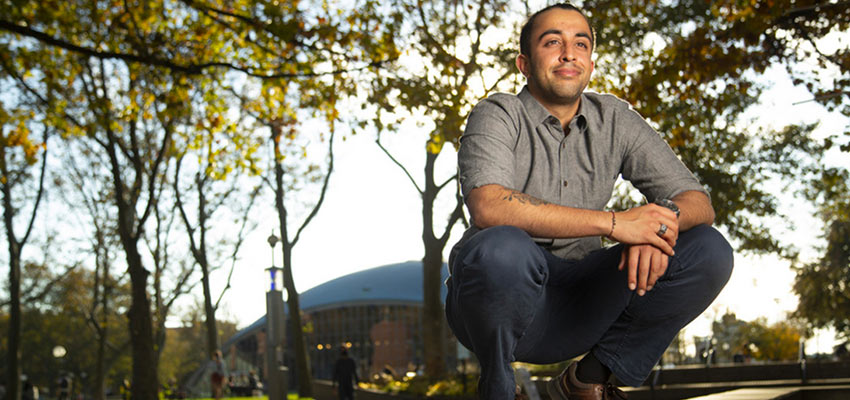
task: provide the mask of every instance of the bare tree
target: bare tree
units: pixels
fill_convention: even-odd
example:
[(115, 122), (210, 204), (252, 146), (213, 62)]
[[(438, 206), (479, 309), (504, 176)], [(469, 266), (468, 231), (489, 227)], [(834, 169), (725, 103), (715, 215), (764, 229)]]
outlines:
[[(212, 156), (208, 154), (199, 154), (202, 163), (194, 173), (188, 186), (197, 204), (191, 208), (185, 203), (181, 188), (181, 180), (187, 180), (181, 172), (185, 155), (177, 157), (174, 174), (173, 187), (177, 209), (187, 232), (191, 254), (201, 273), (201, 282), (203, 293), (207, 355), (211, 354), (219, 348), (218, 333), (215, 314), (221, 300), (229, 287), (238, 252), (245, 239), (246, 233), (252, 231), (250, 227), (255, 225), (248, 216), (259, 193), (260, 185), (247, 193), (240, 189), (245, 183), (237, 173), (219, 177), (214, 176), (214, 165)], [(211, 221), (217, 220), (216, 215), (228, 210), (232, 210), (239, 214), (240, 227), (236, 234), (223, 238), (216, 244), (211, 244), (209, 238), (212, 230)], [(217, 300), (213, 298), (210, 285), (210, 274), (221, 267), (224, 258), (216, 259), (216, 254), (220, 255), (227, 246), (230, 250), (231, 267), (224, 287), (218, 296)], [(212, 136), (207, 147), (208, 152), (212, 151)], [(190, 218), (189, 211), (194, 211), (194, 215)]]
[[(16, 132), (14, 127), (8, 127), (4, 124), (1, 128), (3, 141), (0, 145), (0, 191), (2, 195), (3, 219), (9, 254), (9, 268), (10, 320), (8, 338), (7, 379), (7, 399), (19, 400), (21, 396), (20, 378), (21, 370), (21, 261), (23, 249), (30, 237), (45, 188), (45, 178), (47, 162), (47, 152), (46, 147), (48, 127), (44, 127), (44, 151), (37, 151), (37, 145), (30, 143), (15, 144), (14, 136), (26, 133)], [(23, 232), (20, 236), (16, 231), (16, 219), (26, 207), (27, 203), (31, 204)], [(36, 155), (41, 152), (41, 159), (38, 178), (33, 177), (30, 167), (37, 162)]]
[[(67, 204), (77, 208), (81, 204), (86, 217), (78, 216), (81, 224), (90, 224), (91, 234), (86, 239), (93, 258), (94, 266), (91, 301), (87, 309), (83, 311), (87, 325), (92, 331), (97, 342), (97, 351), (95, 356), (94, 391), (94, 400), (104, 400), (106, 395), (106, 381), (108, 372), (121, 355), (129, 348), (130, 342), (125, 336), (113, 334), (116, 290), (120, 283), (120, 278), (113, 275), (115, 259), (113, 252), (121, 247), (117, 240), (116, 223), (112, 211), (109, 187), (110, 183), (105, 170), (99, 166), (104, 165), (103, 155), (93, 151), (85, 141), (67, 142), (63, 167), (66, 172), (67, 180), (74, 189), (70, 192), (61, 190)], [(115, 342), (116, 337), (120, 337), (119, 342)]]
[(288, 296), (287, 301), (295, 354), (298, 393), (300, 397), (312, 397), (312, 381), (306, 344), (302, 327), (299, 299), (294, 283), (292, 271), (292, 254), (303, 230), (313, 219), (323, 204), (330, 177), (333, 171), (333, 143), (335, 132), (332, 122), (328, 144), (328, 159), (318, 199), (305, 219), (296, 231), (294, 235), (290, 236), (289, 225), (289, 215), (285, 200), (287, 192), (287, 187), (284, 181), (285, 169), (283, 165), (283, 153), (280, 146), (283, 135), (280, 122), (276, 120), (270, 124), (272, 133), (271, 138), (274, 155), (274, 179), (273, 188), (275, 195), (275, 207), (277, 211), (281, 238), (283, 258), (283, 280)]

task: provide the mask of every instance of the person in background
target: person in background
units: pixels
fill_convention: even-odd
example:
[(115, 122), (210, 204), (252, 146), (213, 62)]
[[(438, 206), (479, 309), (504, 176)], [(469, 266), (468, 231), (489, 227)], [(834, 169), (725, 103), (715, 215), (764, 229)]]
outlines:
[(356, 362), (349, 356), (346, 347), (341, 348), (340, 355), (335, 364), (333, 374), (333, 383), (334, 391), (336, 391), (340, 400), (354, 400), (354, 385), (360, 381), (356, 371)]
[(226, 377), (226, 373), (223, 360), (222, 359), (222, 354), (220, 350), (217, 350), (212, 353), (210, 364), (211, 374), (211, 386), (213, 398), (217, 400), (221, 398)]
[(122, 399), (123, 400), (130, 400), (131, 398), (131, 385), (129, 380), (128, 379), (124, 379), (121, 384), (119, 388), (119, 393)]

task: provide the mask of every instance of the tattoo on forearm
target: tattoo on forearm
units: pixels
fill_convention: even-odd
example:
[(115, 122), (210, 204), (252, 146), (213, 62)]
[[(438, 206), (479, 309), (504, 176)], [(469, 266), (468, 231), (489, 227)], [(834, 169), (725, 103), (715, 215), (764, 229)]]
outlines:
[(532, 196), (528, 194), (513, 190), (502, 199), (508, 201), (513, 201), (515, 200), (523, 204), (527, 204), (536, 206), (549, 204), (551, 204), (547, 202)]

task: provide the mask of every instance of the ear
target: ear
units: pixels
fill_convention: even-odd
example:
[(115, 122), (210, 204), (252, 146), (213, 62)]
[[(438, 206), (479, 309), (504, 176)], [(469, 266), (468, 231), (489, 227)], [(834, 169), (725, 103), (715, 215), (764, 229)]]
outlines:
[(528, 77), (529, 61), (527, 56), (523, 54), (519, 54), (516, 58), (515, 62), (517, 67), (520, 71), (525, 77)]

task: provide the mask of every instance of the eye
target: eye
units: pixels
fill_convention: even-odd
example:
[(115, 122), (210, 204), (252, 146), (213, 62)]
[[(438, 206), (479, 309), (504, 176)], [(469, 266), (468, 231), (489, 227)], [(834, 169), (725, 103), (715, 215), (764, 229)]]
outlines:
[(556, 45), (560, 43), (558, 39), (550, 39), (544, 43), (544, 46), (547, 46)]

